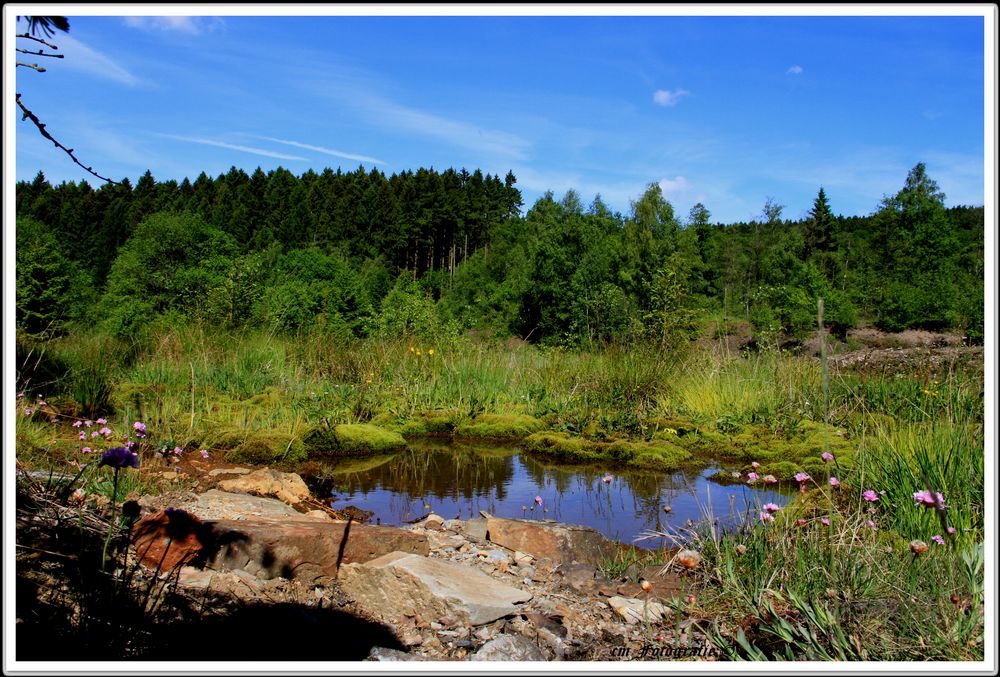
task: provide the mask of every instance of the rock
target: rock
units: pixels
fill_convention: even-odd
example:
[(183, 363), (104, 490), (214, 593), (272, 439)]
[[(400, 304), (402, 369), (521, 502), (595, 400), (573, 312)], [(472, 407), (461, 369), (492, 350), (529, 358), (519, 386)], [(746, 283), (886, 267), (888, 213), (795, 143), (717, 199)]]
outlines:
[(443, 528), (444, 519), (435, 513), (430, 513), (423, 521), (420, 525), (427, 529), (440, 530)]
[(516, 564), (520, 566), (525, 566), (529, 565), (534, 561), (534, 557), (525, 553), (519, 551), (515, 551), (513, 555), (513, 559)]
[(614, 611), (628, 623), (633, 624), (643, 622), (654, 622), (660, 620), (669, 610), (659, 602), (616, 596), (609, 599), (609, 603)]
[(289, 505), (277, 499), (254, 496), (247, 494), (238, 494), (212, 489), (199, 495), (191, 492), (171, 492), (157, 496), (143, 496), (139, 501), (144, 511), (153, 512), (167, 508), (181, 508), (206, 521), (231, 519), (236, 520), (260, 518), (278, 518), (284, 520), (304, 519), (304, 516)]
[(497, 549), (490, 549), (477, 552), (477, 556), (496, 565), (503, 564), (509, 564), (511, 560), (507, 554)]
[(373, 647), (365, 660), (369, 661), (388, 662), (394, 662), (405, 661), (409, 662), (416, 661), (428, 661), (433, 660), (428, 657), (408, 653), (394, 649), (382, 647)]
[(134, 547), (141, 563), (145, 566), (160, 572), (169, 572), (198, 558), (202, 553), (207, 534), (207, 526), (196, 516), (182, 509), (168, 508), (142, 518), (133, 526), (132, 535)]
[(484, 624), (518, 611), (516, 604), (530, 600), (532, 594), (497, 582), (477, 570), (454, 563), (402, 552), (393, 552), (363, 564), (348, 564), (340, 568), (338, 579), (343, 591), (355, 599), (358, 606), (390, 623), (395, 622), (400, 616), (421, 614), (425, 618), (439, 619), (445, 615), (474, 626)]
[(333, 521), (321, 522), (307, 518), (291, 521), (251, 520), (223, 520), (207, 523), (210, 530), (204, 553), (210, 566), (217, 569), (242, 569), (265, 579), (279, 577), (324, 584), (337, 577), (339, 565), (366, 562), (391, 552), (402, 552), (424, 555), (429, 552), (426, 538), (407, 530), (392, 527)]
[(219, 481), (218, 488), (224, 491), (249, 494), (266, 497), (274, 497), (288, 504), (298, 503), (310, 497), (310, 491), (301, 477), (293, 473), (283, 473), (266, 467), (241, 477)]
[(247, 474), (251, 472), (250, 469), (239, 467), (233, 468), (219, 468), (211, 470), (208, 474), (213, 477), (225, 474)]
[(487, 538), (492, 542), (512, 550), (528, 553), (537, 558), (547, 557), (557, 563), (578, 561), (596, 564), (612, 555), (617, 547), (596, 530), (585, 526), (517, 519), (490, 517), (487, 521)]
[(521, 636), (502, 634), (486, 642), (478, 651), (466, 659), (472, 661), (543, 661), (547, 659), (546, 655), (536, 644)]
[[(661, 566), (653, 565), (642, 568), (637, 577), (646, 580), (653, 585), (652, 594), (660, 598), (681, 597), (684, 589), (684, 582), (678, 574)], [(609, 596), (635, 597), (640, 598), (645, 594), (639, 584), (634, 582), (630, 582), (616, 586), (615, 593)]]
[(487, 520), (483, 518), (475, 518), (465, 521), (462, 530), (467, 538), (478, 541), (487, 541)]

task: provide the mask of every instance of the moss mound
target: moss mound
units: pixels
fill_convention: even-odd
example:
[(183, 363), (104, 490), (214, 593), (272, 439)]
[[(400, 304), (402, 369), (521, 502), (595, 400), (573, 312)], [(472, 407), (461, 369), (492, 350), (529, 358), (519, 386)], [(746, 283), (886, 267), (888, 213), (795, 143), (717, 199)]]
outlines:
[(319, 426), (310, 431), (304, 438), (305, 447), (309, 454), (345, 456), (361, 456), (400, 450), (406, 447), (406, 441), (400, 434), (371, 424), (342, 424), (333, 427)]
[(612, 463), (637, 468), (665, 471), (675, 470), (691, 457), (690, 453), (676, 445), (660, 440), (634, 442), (621, 440), (609, 442), (593, 441), (559, 432), (543, 432), (531, 435), (522, 443), (526, 451), (571, 463)]
[(288, 432), (268, 430), (264, 431), (252, 431), (230, 428), (214, 431), (204, 439), (204, 443), (208, 448), (223, 450), (225, 459), (230, 462), (248, 464), (267, 465), (281, 462), (296, 463), (303, 461), (308, 457), (302, 440)]
[(470, 422), (458, 424), (455, 430), (455, 435), (461, 437), (492, 439), (522, 439), (545, 428), (545, 424), (537, 418), (528, 415), (518, 414), (509, 415), (499, 414), (481, 414)]

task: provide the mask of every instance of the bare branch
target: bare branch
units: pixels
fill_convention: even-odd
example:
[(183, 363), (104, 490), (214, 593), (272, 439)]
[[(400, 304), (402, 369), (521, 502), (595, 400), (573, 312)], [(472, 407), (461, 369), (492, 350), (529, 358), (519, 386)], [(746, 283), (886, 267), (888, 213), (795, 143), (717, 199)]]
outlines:
[(60, 49), (55, 45), (50, 43), (40, 38), (34, 36), (28, 33), (24, 33), (22, 34), (18, 34), (14, 37), (20, 38), (24, 38), (38, 42), (52, 49)]
[(16, 92), (16, 102), (23, 112), (22, 120), (29, 119), (35, 124), (42, 136), (53, 142), (55, 146), (66, 152), (73, 161), (76, 164), (92, 175), (102, 180), (115, 185), (121, 185), (120, 183), (96, 173), (93, 169), (82, 164), (73, 153), (73, 149), (67, 148), (59, 142), (45, 129), (46, 125), (39, 120), (37, 116), (25, 107), (21, 100), (21, 94)]
[(60, 54), (54, 54), (42, 52), (41, 50), (37, 51), (32, 51), (20, 48), (15, 48), (18, 52), (31, 55), (35, 55), (54, 58), (64, 58), (64, 55)]
[(35, 70), (39, 72), (46, 72), (46, 69), (35, 64), (31, 64), (22, 62), (16, 62), (16, 66), (28, 67)]

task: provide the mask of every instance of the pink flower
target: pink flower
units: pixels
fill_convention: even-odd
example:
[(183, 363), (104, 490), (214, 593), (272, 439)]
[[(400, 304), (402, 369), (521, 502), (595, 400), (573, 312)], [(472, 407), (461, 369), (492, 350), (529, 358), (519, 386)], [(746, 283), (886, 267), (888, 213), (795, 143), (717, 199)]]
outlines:
[(100, 432), (98, 431), (92, 431), (91, 434), (91, 438), (96, 438), (100, 436)]
[(145, 424), (136, 420), (133, 425), (134, 430), (137, 437), (142, 438), (147, 437), (147, 432)]
[(536, 496), (534, 499), (534, 502), (538, 505), (542, 505), (543, 501), (543, 500), (540, 496)]
[(917, 505), (922, 505), (926, 507), (934, 507), (944, 504), (944, 498), (942, 494), (937, 492), (932, 493), (930, 490), (921, 490), (913, 494), (913, 499)]
[(103, 418), (100, 418), (96, 420), (96, 423), (99, 425), (103, 425), (107, 424), (107, 420)]
[(113, 434), (111, 429), (105, 426), (101, 428), (98, 432), (100, 434), (106, 436), (104, 437), (109, 437)]
[(613, 478), (609, 475), (605, 476), (604, 476), (602, 481), (606, 484), (610, 484), (611, 483)]
[(834, 460), (834, 457), (831, 453), (827, 452), (822, 452), (821, 457), (824, 462), (828, 462)]
[(763, 477), (763, 481), (767, 484), (775, 484), (777, 483), (777, 479), (772, 475), (768, 474)]
[(45, 407), (49, 406), (49, 403), (44, 400), (38, 400), (38, 406), (41, 407)]
[(862, 495), (863, 499), (869, 502), (875, 502), (879, 500), (879, 497), (875, 491), (871, 490), (866, 490)]
[(87, 454), (92, 453), (92, 449), (89, 447), (83, 447), (81, 451), (83, 452), (81, 453)]
[(203, 459), (208, 459), (209, 457), (209, 452), (203, 449), (199, 452)]
[(953, 535), (957, 532), (956, 528), (948, 526), (946, 530), (949, 535)]
[(870, 514), (876, 514), (877, 512), (877, 508), (873, 508), (875, 507), (868, 509), (867, 513), (868, 512)]
[(874, 521), (870, 520), (867, 521), (867, 526), (870, 528), (874, 529), (876, 528), (876, 524)]
[(88, 428), (92, 427), (92, 426), (94, 422), (90, 420), (86, 420), (84, 423), (84, 426)]
[(767, 503), (763, 505), (763, 509), (769, 513), (774, 513), (780, 510), (779, 506), (773, 503)]
[(939, 545), (944, 545), (944, 540), (942, 536), (938, 535), (934, 535), (930, 539)]
[(821, 521), (821, 523), (827, 526), (831, 525), (830, 524), (830, 521), (828, 517), (822, 517), (820, 521)]
[(804, 518), (798, 518), (796, 521), (797, 525), (801, 527), (802, 526), (804, 526), (808, 524), (808, 520)]
[(179, 455), (182, 453), (183, 449), (178, 446), (174, 446), (176, 447), (172, 450), (175, 455)]
[(85, 431), (81, 431), (79, 435), (79, 439), (81, 440), (85, 440), (87, 439), (87, 435)]
[(760, 464), (757, 462), (752, 462), (751, 465), (754, 471), (760, 468)]
[(754, 472), (750, 472), (749, 474), (748, 472), (748, 479), (747, 483), (752, 484), (756, 482), (759, 478), (758, 474)]
[(72, 425), (73, 427), (78, 428), (82, 426), (83, 425), (82, 421), (76, 420)]
[(802, 472), (798, 472), (794, 477), (795, 480), (801, 484), (802, 484), (812, 479), (809, 474)]
[(28, 417), (32, 415), (33, 413), (33, 409), (29, 408), (25, 408), (24, 412), (24, 416)]
[(829, 483), (832, 487), (836, 487), (839, 486), (840, 482), (835, 476), (831, 476), (829, 479)]
[(773, 515), (766, 511), (761, 511), (759, 515), (760, 520), (765, 523), (774, 521)]

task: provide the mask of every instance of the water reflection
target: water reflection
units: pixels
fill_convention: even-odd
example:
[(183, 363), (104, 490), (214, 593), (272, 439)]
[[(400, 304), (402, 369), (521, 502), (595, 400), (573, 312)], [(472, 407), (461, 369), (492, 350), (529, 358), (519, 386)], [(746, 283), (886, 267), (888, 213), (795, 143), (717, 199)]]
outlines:
[[(723, 487), (709, 478), (717, 472), (734, 470), (709, 460), (670, 474), (617, 470), (611, 466), (559, 466), (524, 455), (514, 446), (455, 443), (444, 440), (420, 440), (399, 454), (324, 463), (302, 472), (315, 496), (328, 500), (335, 509), (353, 505), (373, 512), (382, 524), (404, 524), (432, 511), (446, 518), (479, 516), (480, 510), (501, 517), (548, 519), (590, 526), (619, 541), (632, 542), (645, 532), (679, 528), (712, 515), (723, 526), (756, 513), (755, 507), (767, 502), (785, 504), (789, 492), (737, 484)], [(654, 548), (663, 545), (660, 539), (640, 540), (637, 545)]]

